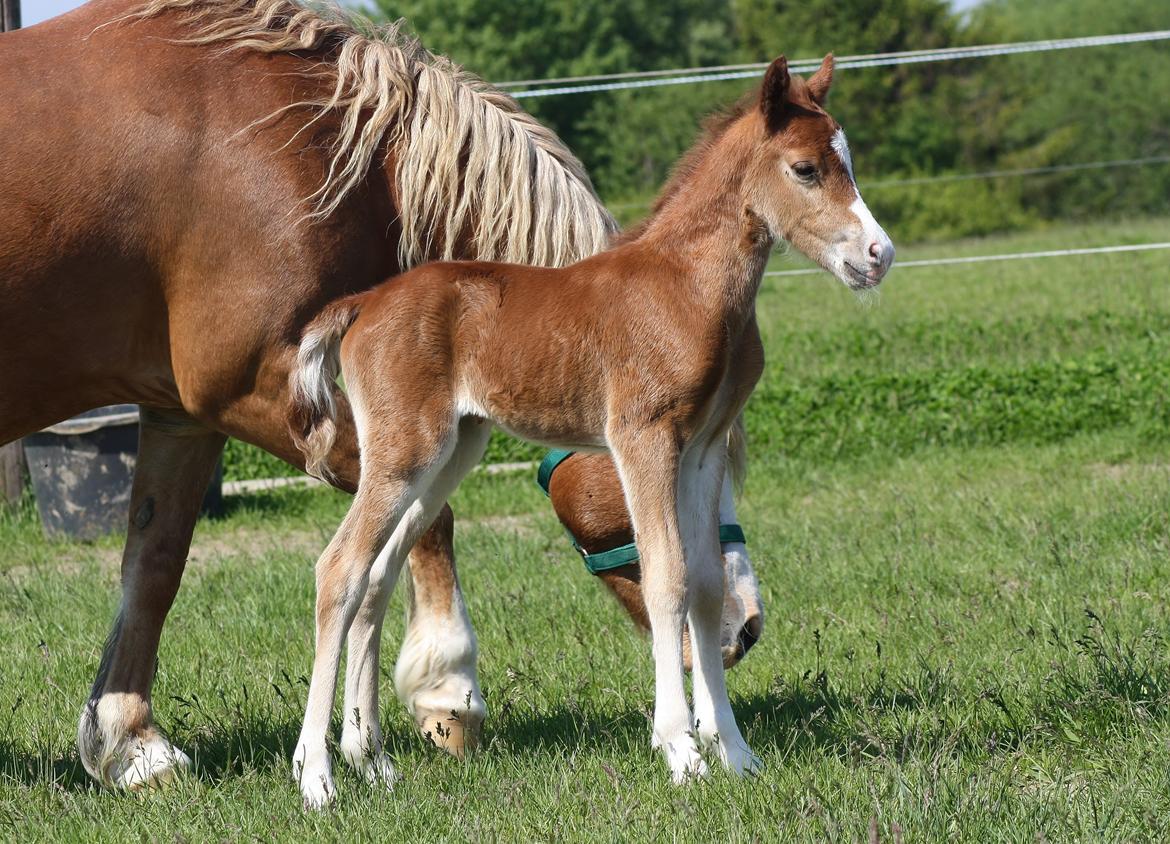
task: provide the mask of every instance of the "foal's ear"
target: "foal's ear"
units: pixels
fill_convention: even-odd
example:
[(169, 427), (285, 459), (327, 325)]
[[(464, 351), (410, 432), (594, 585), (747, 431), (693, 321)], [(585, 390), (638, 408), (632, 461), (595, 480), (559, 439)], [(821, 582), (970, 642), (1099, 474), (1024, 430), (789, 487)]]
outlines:
[(769, 132), (774, 132), (779, 128), (787, 101), (790, 79), (786, 57), (782, 55), (772, 62), (766, 72), (762, 88), (759, 107), (765, 119), (765, 123)]
[(824, 57), (821, 65), (815, 73), (807, 79), (807, 86), (813, 100), (819, 105), (823, 106), (827, 98), (833, 80), (834, 64), (834, 55), (830, 53)]

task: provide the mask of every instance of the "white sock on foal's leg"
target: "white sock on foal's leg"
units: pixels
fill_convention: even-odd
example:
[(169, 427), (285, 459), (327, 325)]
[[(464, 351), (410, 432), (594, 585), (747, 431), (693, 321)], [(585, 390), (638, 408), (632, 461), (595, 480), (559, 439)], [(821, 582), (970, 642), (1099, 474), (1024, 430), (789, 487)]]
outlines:
[(692, 646), (695, 730), (702, 746), (715, 749), (725, 767), (740, 775), (755, 770), (761, 765), (741, 736), (726, 690), (721, 640), (721, 631), (725, 582), (718, 539), (719, 503), (723, 486), (723, 452), (709, 449), (692, 467), (689, 459), (685, 464), (691, 484), (680, 484), (680, 516), (688, 566), (689, 624)]
[[(694, 690), (695, 728), (700, 740), (705, 746), (714, 748), (726, 768), (737, 774), (756, 773), (762, 766), (762, 761), (750, 750), (739, 729), (726, 691), (725, 676), (720, 647), (719, 630), (722, 600), (704, 599), (696, 597), (692, 602), (689, 618), (692, 641)], [(721, 572), (716, 571), (708, 582), (722, 584)]]
[(314, 661), (303, 726), (293, 759), (294, 774), (300, 786), (306, 807), (321, 808), (331, 800), (335, 791), (326, 739), (335, 696), (342, 645), (368, 589), (371, 571), (385, 545), (388, 528), (397, 526), (408, 507), (417, 496), (418, 484), (394, 484), (386, 489), (361, 488), (342, 525), (317, 564), (316, 641)]
[(686, 572), (682, 541), (677, 520), (678, 508), (679, 469), (672, 431), (636, 431), (624, 441), (610, 441), (635, 529), (641, 561), (643, 592), (652, 634), (652, 649), (655, 666), (655, 704), (651, 744), (663, 752), (674, 782), (681, 784), (706, 774), (707, 767), (698, 750), (685, 691), (682, 649), (682, 633), (686, 610)]
[(394, 588), (402, 562), (401, 541), (395, 542), (421, 506), (417, 501), (399, 524), (387, 545), (379, 554), (371, 570), (366, 593), (349, 631), (344, 698), (343, 729), (340, 745), (343, 758), (369, 781), (391, 787), (396, 779), (396, 772), (388, 754), (384, 753), (379, 708), (379, 664), (381, 631), (387, 604)]

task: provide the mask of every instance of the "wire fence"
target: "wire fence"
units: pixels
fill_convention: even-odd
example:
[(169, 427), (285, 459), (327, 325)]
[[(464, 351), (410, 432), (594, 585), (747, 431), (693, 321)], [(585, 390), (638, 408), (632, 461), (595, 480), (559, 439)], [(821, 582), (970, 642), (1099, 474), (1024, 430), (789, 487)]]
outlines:
[[(1164, 250), (1170, 249), (1170, 241), (1144, 244), (1125, 244), (1097, 247), (1092, 247), (986, 255), (951, 257), (905, 261), (898, 261), (895, 265), (896, 269), (917, 268), (1021, 260), (1029, 260)], [(765, 277), (788, 277), (819, 274), (824, 271), (818, 268), (802, 268), (788, 270), (770, 271), (765, 273)]]
[[(989, 57), (1153, 42), (1170, 40), (1170, 30), (1154, 30), (1143, 32), (933, 49), (847, 56), (836, 58), (835, 70), (842, 70), (962, 60)], [(506, 88), (540, 85), (546, 86), (510, 92), (515, 99), (532, 98), (679, 85), (689, 85), (715, 81), (754, 78), (768, 63), (748, 64), (556, 78), (543, 80), (520, 80), (493, 83), (499, 87)], [(820, 58), (792, 61), (789, 66), (792, 72), (803, 73), (815, 70), (821, 63)]]
[[(766, 67), (766, 62), (731, 64), (503, 81), (495, 84), (507, 89), (518, 99), (562, 96), (587, 93), (695, 84), (755, 77)], [(1066, 38), (863, 54), (838, 57), (834, 66), (838, 70), (947, 62), (986, 57), (1044, 53), (1102, 47), (1158, 43), (1170, 40), (1170, 29)], [(1052, 164), (1029, 167), (988, 169), (979, 171), (908, 175), (860, 183), (869, 192), (955, 183), (1018, 179), (1089, 172), (1164, 166), (1170, 162), (1170, 154), (1164, 154)], [(653, 198), (609, 204), (614, 212), (635, 212), (650, 208)], [(792, 72), (808, 72), (820, 66), (821, 58), (790, 61)], [(915, 230), (920, 237), (922, 224), (919, 219)]]

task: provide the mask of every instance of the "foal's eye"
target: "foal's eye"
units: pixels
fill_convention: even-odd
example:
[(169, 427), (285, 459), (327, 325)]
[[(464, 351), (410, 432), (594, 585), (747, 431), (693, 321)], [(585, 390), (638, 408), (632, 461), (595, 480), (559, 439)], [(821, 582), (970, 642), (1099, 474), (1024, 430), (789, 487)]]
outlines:
[(809, 162), (799, 162), (791, 166), (794, 172), (801, 180), (812, 180), (815, 176), (817, 171), (815, 165)]

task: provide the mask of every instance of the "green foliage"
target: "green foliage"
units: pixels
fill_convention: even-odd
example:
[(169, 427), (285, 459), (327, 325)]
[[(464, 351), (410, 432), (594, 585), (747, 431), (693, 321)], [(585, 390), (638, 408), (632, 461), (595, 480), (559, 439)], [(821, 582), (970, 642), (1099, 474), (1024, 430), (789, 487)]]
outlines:
[[(669, 4), (648, 0), (531, 0), (522, 3), (480, 0), (375, 0), (377, 10), (387, 18), (403, 17), (430, 48), (447, 55), (489, 80), (504, 81), (699, 65), (721, 61), (729, 41), (730, 11), (725, 0), (675, 0)], [(590, 148), (578, 142), (581, 118), (606, 97), (532, 99), (525, 104), (535, 115), (552, 124), (591, 165)]]
[(861, 184), (868, 205), (898, 243), (932, 240), (944, 241), (964, 237), (979, 236), (1026, 228), (1035, 224), (1040, 216), (1025, 209), (1021, 200), (1022, 186), (1016, 180), (969, 180), (950, 182), (880, 186), (870, 189)]
[(859, 372), (804, 380), (758, 390), (752, 400), (747, 427), (753, 448), (807, 461), (825, 462), (865, 456), (877, 449), (896, 456), (931, 446), (995, 446), (1010, 442), (1051, 443), (1084, 432), (1131, 426), (1163, 438), (1170, 433), (1170, 342), (1138, 343), (1131, 356), (1091, 355), (1081, 359), (1002, 368), (971, 366), (950, 370), (879, 373)]
[[(642, 0), (548, 0), (519, 4), (497, 0), (377, 0), (377, 12), (386, 17), (405, 16), (433, 49), (447, 53), (488, 79), (505, 80), (767, 60), (782, 52), (792, 59), (808, 59), (832, 51), (837, 55), (1170, 28), (1170, 7), (1162, 0), (1139, 0), (1118, 4), (1103, 0), (993, 0), (960, 17), (946, 0), (690, 0), (665, 4)], [(861, 182), (1165, 155), (1170, 147), (1170, 98), (1170, 55), (1160, 43), (840, 72), (829, 108), (848, 131)], [(1167, 212), (1169, 164), (886, 189), (871, 204), (897, 241), (977, 235), (1039, 225), (1042, 221)], [(601, 193), (626, 223), (643, 213), (677, 157), (692, 143), (703, 116), (750, 90), (749, 80), (528, 100), (524, 104), (555, 127), (586, 163)]]
[(255, 446), (230, 438), (224, 450), (224, 481), (230, 481), (265, 478), (277, 478), (291, 476), (297, 474), (297, 470), (284, 461)]
[[(788, 0), (733, 0), (742, 58), (749, 61), (768, 61), (783, 52), (791, 59), (819, 57), (830, 52), (843, 55), (900, 51), (949, 46), (958, 41), (959, 27), (945, 0), (835, 0), (831, 2), (792, 2)], [(846, 129), (866, 176), (916, 170), (930, 172), (953, 166), (959, 154), (955, 124), (936, 110), (943, 91), (953, 84), (945, 65), (904, 66), (842, 72), (831, 94), (830, 110)]]

